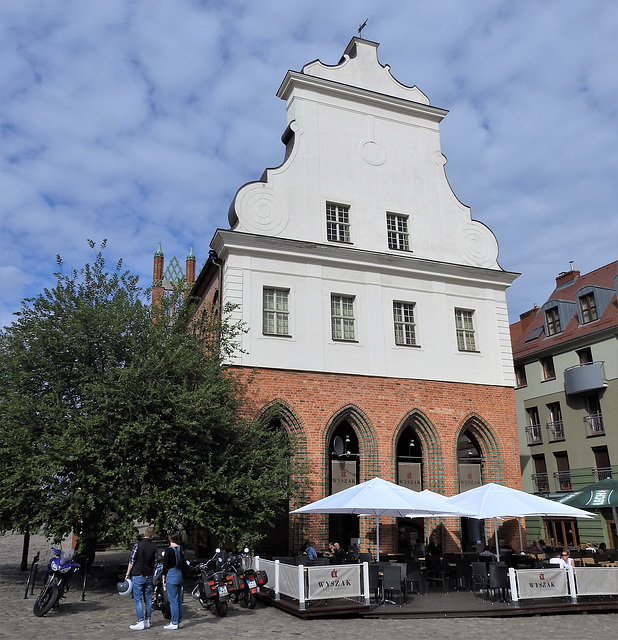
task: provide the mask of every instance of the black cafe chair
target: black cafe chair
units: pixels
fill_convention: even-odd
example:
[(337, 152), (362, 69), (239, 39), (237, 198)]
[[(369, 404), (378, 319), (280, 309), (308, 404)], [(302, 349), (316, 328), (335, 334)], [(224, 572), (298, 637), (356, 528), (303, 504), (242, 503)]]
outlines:
[(471, 562), (472, 569), (471, 580), (473, 593), (473, 597), (476, 598), (477, 591), (483, 592), (483, 597), (485, 600), (485, 595), (489, 585), (488, 565), (484, 561)]
[(489, 575), (488, 592), (491, 593), (492, 603), (495, 602), (497, 594), (499, 599), (505, 602), (507, 601), (507, 594), (510, 588), (510, 584), (508, 572), (508, 568), (506, 564), (498, 563), (493, 563), (489, 565)]

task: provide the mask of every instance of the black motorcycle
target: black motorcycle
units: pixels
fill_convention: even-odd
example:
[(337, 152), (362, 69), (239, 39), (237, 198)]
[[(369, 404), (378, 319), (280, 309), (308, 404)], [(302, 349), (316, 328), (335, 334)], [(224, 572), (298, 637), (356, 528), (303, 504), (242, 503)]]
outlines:
[(36, 616), (40, 617), (44, 615), (53, 608), (70, 588), (71, 576), (81, 569), (81, 565), (73, 561), (74, 551), (67, 552), (63, 550), (52, 548), (53, 555), (48, 564), (45, 576), (45, 582), (41, 591), (34, 604), (33, 611)]
[(203, 607), (214, 606), (217, 613), (220, 617), (226, 617), (228, 610), (228, 602), (230, 598), (230, 594), (235, 592), (238, 587), (237, 582), (237, 576), (226, 570), (225, 566), (227, 558), (226, 554), (217, 549), (215, 554), (212, 559), (205, 563), (201, 563), (196, 567), (199, 571), (199, 577), (191, 595), (198, 600)]
[(268, 579), (265, 571), (257, 571), (249, 565), (249, 549), (245, 548), (242, 555), (231, 554), (227, 560), (227, 565), (231, 571), (237, 575), (239, 587), (235, 594), (234, 602), (239, 602), (243, 601), (249, 609), (254, 609), (256, 605), (258, 588), (266, 583)]
[(163, 556), (165, 552), (163, 552), (155, 565), (151, 595), (151, 600), (152, 608), (155, 609), (161, 610), (163, 617), (168, 620), (171, 619), (171, 611), (165, 585), (162, 580), (163, 562)]

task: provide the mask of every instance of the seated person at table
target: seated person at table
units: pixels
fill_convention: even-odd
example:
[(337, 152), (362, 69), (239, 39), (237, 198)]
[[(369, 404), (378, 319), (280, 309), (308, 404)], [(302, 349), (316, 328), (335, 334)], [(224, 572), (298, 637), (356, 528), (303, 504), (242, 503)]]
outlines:
[(306, 540), (304, 544), (304, 550), (303, 554), (307, 554), (309, 562), (310, 561), (315, 560), (317, 557), (317, 553), (316, 551), (309, 540)]
[(543, 550), (539, 543), (539, 541), (535, 539), (532, 542), (528, 547), (528, 552), (531, 553), (543, 553)]
[(573, 559), (569, 556), (569, 552), (566, 548), (561, 551), (559, 558), (559, 562), (557, 564), (562, 568), (567, 568), (574, 565)]
[(496, 559), (496, 555), (492, 552), (488, 545), (485, 545), (483, 550), (479, 554), (479, 558), (480, 560), (484, 560), (487, 558), (494, 560)]
[(442, 556), (442, 548), (439, 542), (437, 534), (433, 533), (430, 537), (429, 543), (427, 545), (425, 551), (426, 555)]
[(334, 543), (329, 541), (328, 545), (328, 549), (323, 553), (324, 557), (334, 557)]
[(345, 560), (346, 554), (345, 550), (342, 548), (338, 542), (335, 542), (333, 546), (334, 550), (334, 558), (341, 561)]

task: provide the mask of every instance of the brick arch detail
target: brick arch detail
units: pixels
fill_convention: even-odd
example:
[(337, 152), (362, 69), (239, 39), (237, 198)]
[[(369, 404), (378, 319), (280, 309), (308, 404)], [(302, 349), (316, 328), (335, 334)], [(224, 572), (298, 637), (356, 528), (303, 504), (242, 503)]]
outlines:
[(288, 432), (289, 436), (297, 442), (301, 450), (306, 451), (307, 445), (307, 434), (301, 420), (296, 413), (285, 400), (278, 398), (267, 403), (258, 413), (258, 418), (263, 416), (269, 410), (273, 408), (278, 408), (281, 420)]
[(378, 439), (375, 431), (368, 416), (357, 406), (352, 404), (347, 404), (336, 410), (326, 424), (322, 436), (323, 445), (322, 449), (323, 453), (322, 476), (323, 486), (327, 487), (328, 482), (327, 473), (327, 466), (329, 462), (329, 454), (328, 447), (333, 433), (338, 425), (343, 419), (347, 419), (354, 427), (357, 432), (359, 444), (359, 452), (361, 456), (361, 467), (359, 481), (363, 482), (379, 475)]
[(445, 487), (445, 474), (442, 450), (438, 433), (434, 425), (421, 410), (415, 408), (406, 414), (395, 429), (392, 442), (392, 467), (393, 477), (396, 477), (396, 466), (397, 462), (396, 453), (398, 440), (405, 429), (413, 424), (416, 432), (421, 442), (426, 463), (424, 471), (424, 482), (426, 487), (431, 487), (433, 491), (444, 493)]
[(503, 453), (497, 438), (494, 432), (485, 420), (479, 415), (473, 412), (463, 418), (455, 435), (454, 452), (455, 468), (457, 468), (457, 442), (460, 435), (468, 430), (474, 435), (481, 447), (481, 453), (485, 461), (483, 470), (484, 482), (491, 482), (504, 483), (505, 479)]

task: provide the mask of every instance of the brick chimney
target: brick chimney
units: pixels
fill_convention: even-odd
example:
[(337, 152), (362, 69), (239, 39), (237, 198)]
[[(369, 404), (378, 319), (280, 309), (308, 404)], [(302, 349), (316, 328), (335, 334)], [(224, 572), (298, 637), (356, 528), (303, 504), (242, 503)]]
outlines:
[(580, 271), (571, 269), (570, 271), (560, 273), (558, 277), (556, 277), (556, 288), (563, 287), (575, 281), (580, 275)]

